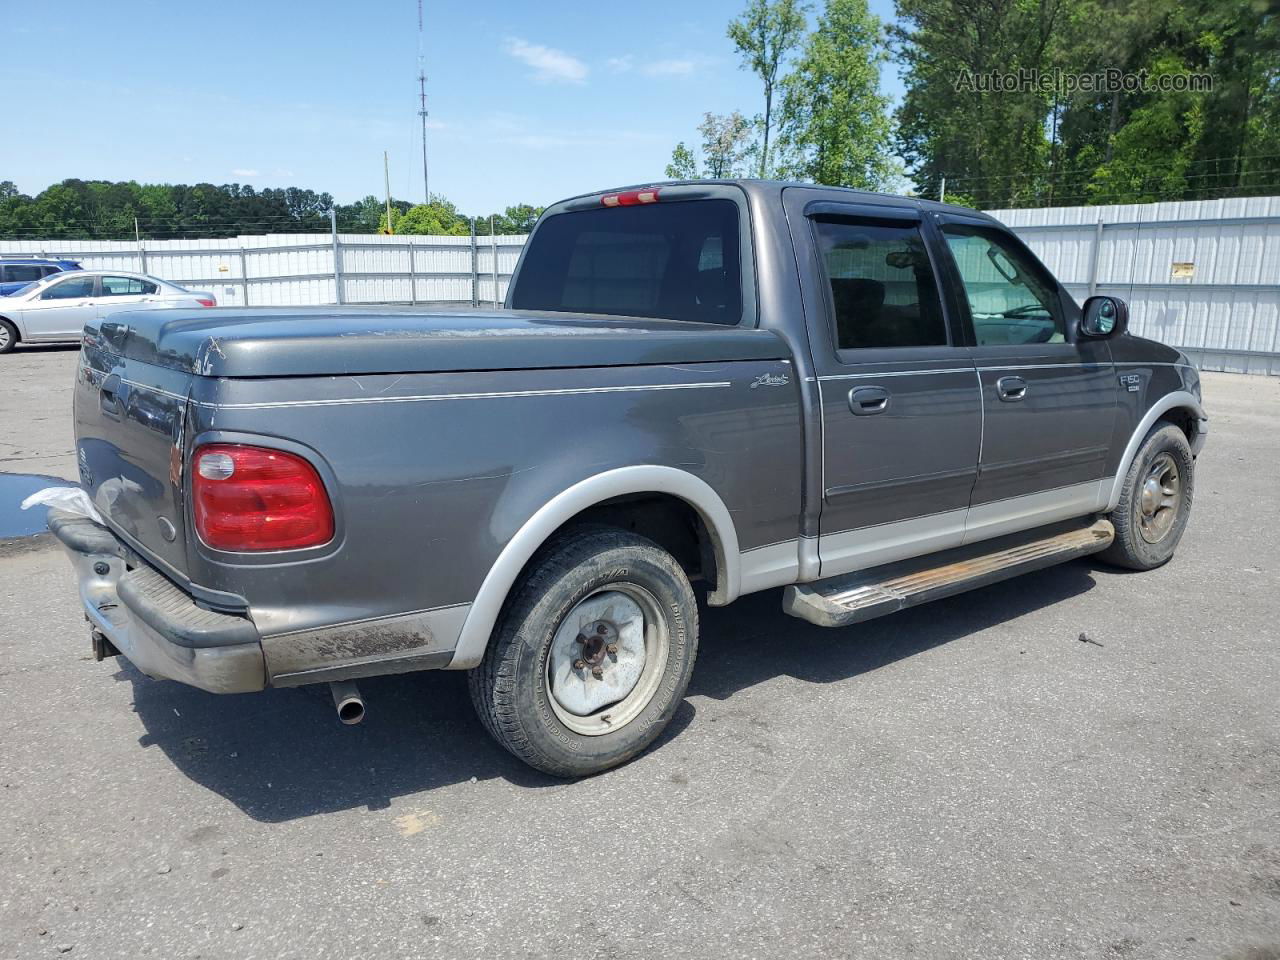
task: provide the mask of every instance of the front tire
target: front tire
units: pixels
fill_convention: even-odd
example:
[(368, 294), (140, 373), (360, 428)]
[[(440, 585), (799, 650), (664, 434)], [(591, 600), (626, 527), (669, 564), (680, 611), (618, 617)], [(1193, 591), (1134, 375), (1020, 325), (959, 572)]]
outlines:
[(1194, 459), (1187, 438), (1177, 426), (1169, 423), (1157, 423), (1143, 442), (1125, 478), (1120, 500), (1109, 518), (1116, 529), (1115, 541), (1099, 557), (1105, 561), (1131, 570), (1149, 570), (1164, 564), (1172, 557), (1188, 522), (1193, 497)]
[(570, 778), (592, 775), (630, 760), (652, 743), (671, 720), (685, 693), (696, 657), (698, 626), (695, 595), (683, 570), (670, 554), (646, 538), (613, 528), (591, 527), (570, 534), (545, 549), (514, 589), (496, 627), (483, 662), (468, 675), (472, 701), (486, 729), (506, 749), (535, 768), (554, 776)]
[(19, 340), (19, 335), (15, 326), (7, 320), (0, 319), (0, 354), (6, 354), (11, 352), (15, 347)]

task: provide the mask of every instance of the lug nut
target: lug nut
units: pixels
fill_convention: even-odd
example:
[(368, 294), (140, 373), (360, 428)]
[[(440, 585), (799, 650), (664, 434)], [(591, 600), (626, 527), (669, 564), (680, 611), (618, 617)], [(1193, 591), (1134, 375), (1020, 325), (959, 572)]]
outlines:
[(573, 664), (574, 669), (580, 670), (584, 669), (586, 665), (585, 661), (581, 659), (576, 659)]
[(602, 679), (603, 675), (603, 671), (601, 667), (597, 666), (592, 668), (592, 674), (594, 678), (598, 679)]
[(597, 625), (596, 629), (596, 633), (600, 635), (604, 635), (607, 631), (607, 626), (602, 623)]
[(615, 643), (611, 643), (606, 646), (606, 650), (608, 654), (615, 655), (618, 653), (618, 645)]
[(575, 637), (575, 642), (581, 645), (585, 645), (587, 641), (586, 636), (580, 633)]

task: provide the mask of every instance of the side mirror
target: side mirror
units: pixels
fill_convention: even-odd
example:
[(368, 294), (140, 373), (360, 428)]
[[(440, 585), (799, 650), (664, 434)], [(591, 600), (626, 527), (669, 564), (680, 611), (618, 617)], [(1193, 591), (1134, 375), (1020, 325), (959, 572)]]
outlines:
[(1124, 332), (1127, 328), (1128, 320), (1128, 307), (1124, 300), (1110, 296), (1095, 296), (1085, 300), (1080, 327), (1081, 332), (1085, 337), (1096, 338), (1109, 338)]

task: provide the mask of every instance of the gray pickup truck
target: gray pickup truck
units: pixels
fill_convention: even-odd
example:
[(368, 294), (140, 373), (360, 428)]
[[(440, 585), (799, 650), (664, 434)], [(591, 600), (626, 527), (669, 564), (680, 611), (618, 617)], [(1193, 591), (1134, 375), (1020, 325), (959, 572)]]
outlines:
[(587, 775), (629, 760), (657, 738), (684, 696), (698, 649), (699, 590), (711, 607), (776, 587), (786, 613), (836, 628), (1092, 552), (1127, 568), (1150, 569), (1170, 559), (1190, 515), (1195, 458), (1207, 436), (1197, 371), (1179, 351), (1126, 334), (1127, 306), (1115, 297), (1093, 296), (1081, 307), (1013, 234), (983, 213), (925, 201), (779, 182), (701, 181), (587, 194), (549, 207), (525, 247), (502, 312), (430, 312), (380, 308), (170, 310), (117, 315), (87, 327), (74, 391), (80, 481), (105, 523), (53, 511), (49, 526), (72, 555), (97, 657), (123, 654), (145, 673), (220, 693), (329, 682), (342, 720), (364, 715), (356, 678), (424, 669), (469, 670), (474, 705), (490, 734), (521, 759), (556, 776)]

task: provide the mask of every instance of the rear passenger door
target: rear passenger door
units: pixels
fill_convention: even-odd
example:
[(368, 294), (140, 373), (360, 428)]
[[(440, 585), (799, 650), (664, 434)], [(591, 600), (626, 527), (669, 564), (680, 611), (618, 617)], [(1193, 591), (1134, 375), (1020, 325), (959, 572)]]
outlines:
[(937, 218), (950, 257), (962, 309), (967, 309), (974, 355), (982, 385), (984, 413), (982, 454), (967, 525), (966, 541), (978, 540), (1090, 513), (1105, 503), (1100, 482), (1105, 471), (1117, 403), (1117, 388), (1108, 341), (1078, 338), (1079, 307), (1028, 249), (1011, 233), (985, 219), (942, 214)]
[(981, 409), (976, 373), (967, 349), (957, 342), (939, 285), (937, 242), (927, 239), (919, 211), (908, 206), (819, 202), (808, 206), (801, 226), (791, 219), (797, 250), (810, 252), (810, 263), (802, 267), (805, 308), (822, 412), (823, 473), (819, 549), (823, 577), (960, 545), (976, 472), (981, 428)]

